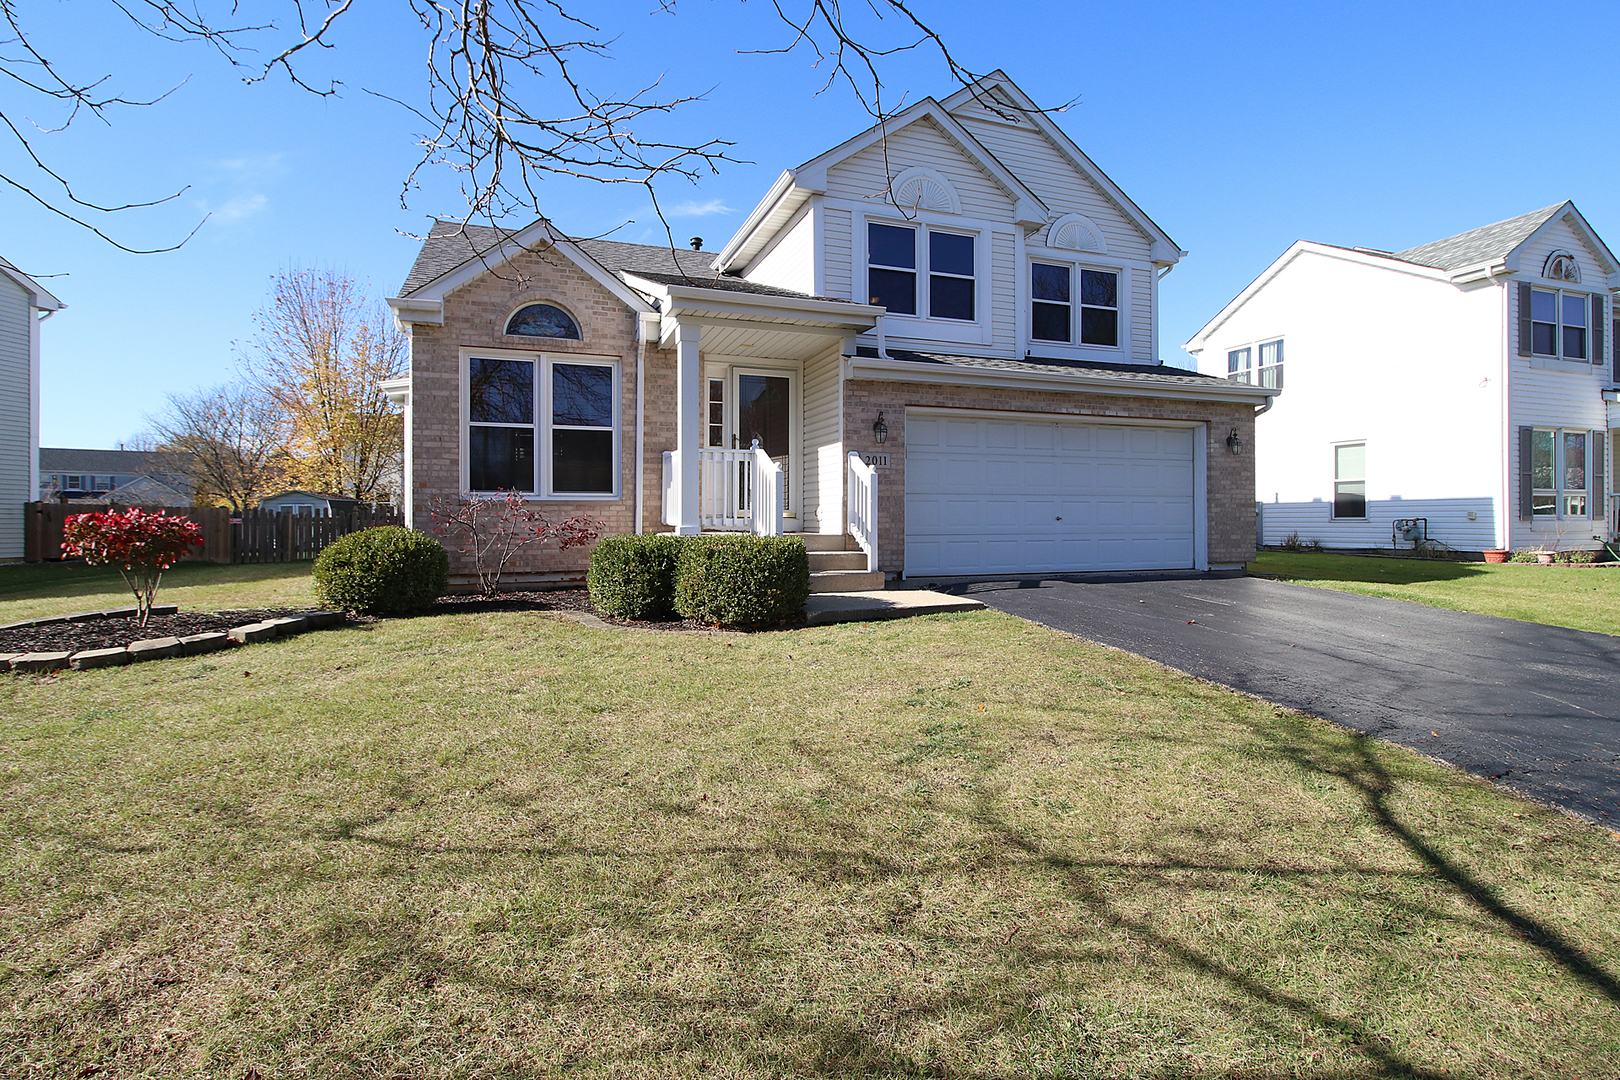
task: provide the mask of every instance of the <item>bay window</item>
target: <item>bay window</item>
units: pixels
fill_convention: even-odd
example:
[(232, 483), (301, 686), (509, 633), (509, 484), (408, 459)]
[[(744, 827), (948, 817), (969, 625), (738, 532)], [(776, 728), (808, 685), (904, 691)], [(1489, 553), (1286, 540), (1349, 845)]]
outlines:
[(569, 358), (509, 358), (473, 357), (468, 360), (468, 487), (475, 492), (514, 491), (551, 496), (613, 496), (616, 487), (617, 371), (615, 363)]

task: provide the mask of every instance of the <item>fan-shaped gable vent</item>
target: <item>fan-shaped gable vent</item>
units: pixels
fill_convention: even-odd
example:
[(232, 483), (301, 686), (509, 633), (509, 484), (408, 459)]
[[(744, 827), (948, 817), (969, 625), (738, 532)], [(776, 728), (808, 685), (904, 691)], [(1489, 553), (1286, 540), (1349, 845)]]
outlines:
[(1560, 250), (1552, 253), (1545, 262), (1543, 277), (1552, 280), (1579, 283), (1581, 279), (1579, 266), (1573, 254)]
[(1100, 228), (1088, 218), (1079, 214), (1070, 214), (1059, 218), (1049, 227), (1047, 243), (1048, 247), (1103, 253), (1107, 252), (1106, 242)]
[(904, 209), (915, 210), (925, 210), (955, 214), (960, 214), (960, 202), (956, 192), (948, 180), (933, 171), (921, 168), (912, 168), (904, 171), (893, 179), (891, 187), (896, 205)]

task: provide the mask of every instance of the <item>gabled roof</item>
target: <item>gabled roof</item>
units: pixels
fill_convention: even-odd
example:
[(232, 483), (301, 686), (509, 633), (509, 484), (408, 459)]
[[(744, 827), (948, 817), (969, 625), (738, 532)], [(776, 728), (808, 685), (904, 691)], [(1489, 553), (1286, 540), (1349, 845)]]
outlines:
[(0, 257), (0, 273), (11, 279), (28, 292), (30, 306), (39, 310), (54, 311), (63, 309), (66, 305), (4, 259)]
[(1090, 159), (1049, 116), (1002, 71), (997, 69), (976, 82), (973, 86), (965, 87), (945, 99), (943, 105), (952, 112), (970, 101), (998, 90), (1018, 107), (1021, 116), (1033, 124), (1079, 172), (1090, 180), (1117, 209), (1155, 244), (1154, 261), (1174, 263), (1187, 254)]
[(42, 472), (86, 473), (133, 476), (169, 474), (174, 466), (185, 464), (183, 456), (164, 451), (111, 450), (41, 447), (39, 451), (39, 467)]
[[(665, 285), (689, 285), (732, 292), (781, 297), (808, 297), (802, 293), (760, 284), (717, 272), (713, 267), (714, 252), (598, 239), (560, 242), (588, 257), (591, 263), (621, 280), (626, 273)], [(520, 234), (511, 230), (436, 220), (398, 294), (404, 300), (438, 282), (447, 280), (464, 268), (481, 270), (500, 261), (493, 255), (506, 243), (515, 241)]]
[(1565, 202), (1391, 254), (1395, 258), (1442, 270), (1449, 271), (1489, 261), (1500, 261), (1525, 242), (1570, 204)]

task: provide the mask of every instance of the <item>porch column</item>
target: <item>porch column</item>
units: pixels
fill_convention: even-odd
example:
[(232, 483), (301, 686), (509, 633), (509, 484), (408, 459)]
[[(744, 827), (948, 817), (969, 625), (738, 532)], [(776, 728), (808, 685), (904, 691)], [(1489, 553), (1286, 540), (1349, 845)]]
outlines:
[(676, 488), (675, 531), (680, 534), (696, 534), (701, 531), (699, 491), (700, 475), (699, 449), (701, 445), (701, 402), (700, 325), (680, 323), (677, 332), (677, 442), (676, 467), (678, 478)]

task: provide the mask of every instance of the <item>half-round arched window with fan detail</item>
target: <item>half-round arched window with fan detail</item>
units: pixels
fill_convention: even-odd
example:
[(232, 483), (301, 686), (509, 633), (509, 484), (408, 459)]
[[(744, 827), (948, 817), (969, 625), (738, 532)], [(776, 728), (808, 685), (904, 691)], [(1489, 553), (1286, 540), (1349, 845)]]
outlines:
[(1544, 278), (1552, 280), (1579, 283), (1581, 279), (1579, 267), (1573, 254), (1566, 251), (1555, 251), (1547, 259), (1544, 268)]
[(580, 340), (581, 333), (577, 323), (571, 315), (556, 306), (542, 303), (524, 305), (509, 318), (505, 330), (505, 335)]

